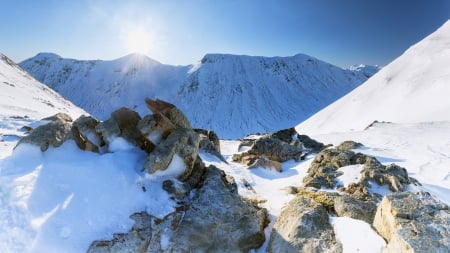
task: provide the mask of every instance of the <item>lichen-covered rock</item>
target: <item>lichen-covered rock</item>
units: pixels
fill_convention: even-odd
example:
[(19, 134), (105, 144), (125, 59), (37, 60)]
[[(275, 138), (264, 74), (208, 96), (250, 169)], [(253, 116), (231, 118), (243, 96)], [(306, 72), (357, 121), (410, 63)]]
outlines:
[(46, 118), (41, 119), (43, 120), (54, 121), (69, 122), (73, 122), (73, 120), (70, 115), (69, 115), (65, 113), (58, 113), (54, 115)]
[(183, 174), (179, 176), (179, 180), (185, 181), (192, 172), (196, 158), (197, 158), (199, 150), (199, 136), (193, 129), (181, 128), (177, 128), (150, 153), (144, 165), (143, 171), (144, 170), (148, 173), (152, 174), (158, 171), (164, 171), (166, 170), (176, 154), (183, 160), (185, 168)]
[(355, 153), (349, 149), (363, 144), (347, 141), (338, 146), (339, 148), (326, 149), (320, 152), (314, 159), (309, 167), (307, 176), (304, 177), (303, 182), (305, 187), (312, 187), (320, 189), (322, 187), (332, 188), (336, 186), (336, 178), (346, 173), (337, 169), (345, 166), (361, 164), (363, 165), (359, 182), (349, 184), (349, 187), (339, 189), (361, 200), (370, 200), (372, 197), (368, 189), (371, 182), (380, 185), (387, 185), (391, 191), (396, 192), (403, 191), (406, 186), (412, 183), (418, 184), (417, 180), (409, 177), (406, 169), (394, 164), (386, 166), (380, 163), (376, 158), (359, 153)]
[(264, 229), (268, 222), (267, 217), (267, 211), (257, 207), (251, 203), (246, 201), (238, 194), (236, 185), (233, 179), (224, 174), (224, 172), (212, 166), (208, 167), (206, 177), (201, 187), (192, 201), (190, 208), (186, 211), (181, 223), (172, 234), (170, 241), (170, 249), (165, 249), (170, 252), (247, 252), (251, 249), (259, 248), (263, 243), (265, 238), (264, 233)]
[(100, 124), (98, 120), (90, 116), (85, 116), (83, 115), (73, 122), (72, 128), (71, 130), (73, 138), (79, 148), (83, 150), (95, 152), (99, 152), (101, 147), (105, 146), (105, 144), (102, 137), (96, 130), (97, 125)]
[(342, 252), (342, 244), (336, 240), (334, 232), (332, 227), (329, 223), (329, 217), (327, 211), (322, 205), (307, 197), (298, 196), (287, 204), (283, 209), (280, 215), (275, 222), (268, 246), (268, 253), (288, 252), (296, 253), (300, 252), (305, 253), (321, 252), (333, 253)]
[(377, 210), (373, 224), (378, 233), (388, 241), (387, 245), (383, 252), (384, 253), (445, 253), (449, 252), (450, 246), (450, 215), (449, 206), (432, 198), (429, 193), (420, 192), (416, 193), (407, 192), (403, 192), (385, 196), (382, 201)]
[(372, 201), (363, 201), (347, 195), (343, 195), (338, 197), (334, 201), (334, 209), (336, 213), (340, 217), (348, 217), (364, 221), (370, 224), (372, 224), (375, 214), (377, 207), (376, 202)]
[(152, 217), (145, 212), (135, 213), (129, 217), (134, 220), (135, 223), (129, 232), (127, 233), (114, 234), (113, 239), (108, 241), (106, 240), (94, 241), (90, 246), (86, 252), (88, 253), (146, 253), (150, 243), (150, 239), (152, 238)]
[(69, 115), (63, 114), (57, 114), (57, 115), (44, 119), (46, 120), (50, 120), (52, 121), (44, 125), (40, 126), (35, 129), (28, 135), (24, 137), (17, 143), (16, 147), (22, 144), (26, 143), (35, 145), (40, 147), (42, 152), (46, 151), (50, 146), (54, 147), (58, 147), (62, 145), (66, 140), (72, 139), (71, 128), (72, 128), (71, 119)]
[(148, 107), (153, 113), (153, 114), (157, 114), (160, 113), (165, 116), (178, 128), (192, 128), (191, 125), (188, 120), (182, 112), (176, 107), (172, 104), (159, 99), (154, 100), (147, 98), (146, 97), (145, 101)]
[(103, 136), (105, 142), (109, 145), (114, 138), (121, 137), (123, 138), (132, 144), (148, 152), (153, 151), (154, 146), (139, 130), (137, 126), (141, 118), (138, 113), (130, 109), (123, 107), (111, 113), (111, 117), (107, 120), (102, 122), (97, 125), (96, 130), (98, 132)]
[(360, 143), (352, 141), (344, 141), (336, 147), (336, 149), (341, 150), (350, 150), (362, 147), (363, 145)]

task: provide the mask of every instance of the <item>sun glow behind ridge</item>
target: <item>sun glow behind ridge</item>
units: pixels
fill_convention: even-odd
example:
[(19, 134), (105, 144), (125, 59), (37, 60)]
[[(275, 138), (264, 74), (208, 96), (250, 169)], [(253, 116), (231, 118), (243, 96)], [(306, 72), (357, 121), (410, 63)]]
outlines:
[(130, 31), (126, 33), (126, 40), (125, 38), (126, 47), (127, 51), (135, 53), (147, 54), (151, 50), (153, 42), (150, 33), (147, 32), (143, 29), (139, 28)]

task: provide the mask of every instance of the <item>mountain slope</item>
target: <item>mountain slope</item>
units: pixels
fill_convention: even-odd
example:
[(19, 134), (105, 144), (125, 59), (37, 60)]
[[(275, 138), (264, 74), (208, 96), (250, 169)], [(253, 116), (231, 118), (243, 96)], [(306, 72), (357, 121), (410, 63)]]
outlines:
[(216, 54), (208, 54), (197, 64), (186, 66), (172, 66), (162, 64), (142, 55), (133, 54), (113, 61), (82, 61), (62, 58), (54, 54), (42, 53), (19, 64), (40, 81), (47, 84), (79, 106), (101, 119), (106, 119), (113, 110), (123, 106), (135, 109), (142, 115), (148, 112), (142, 102), (145, 97), (159, 98), (170, 101), (183, 110), (195, 127), (213, 129), (223, 138), (237, 138), (253, 132), (264, 132), (290, 127), (305, 119), (368, 79), (367, 71), (353, 70), (345, 70), (305, 55), (298, 55), (291, 57), (258, 57)]
[(25, 116), (37, 119), (55, 114), (59, 112), (64, 112), (69, 114), (74, 117), (87, 113), (73, 105), (72, 103), (66, 100), (60, 95), (35, 79), (22, 69), (15, 63), (7, 57), (0, 53), (0, 116), (5, 117), (16, 116), (25, 117)]
[(450, 21), (448, 21), (432, 34), (408, 49), (405, 53), (388, 65), (366, 82), (353, 91), (297, 126), (297, 130), (309, 134), (315, 133), (342, 132), (352, 130), (362, 130), (372, 122), (376, 120), (380, 121), (401, 122), (405, 123), (435, 121), (450, 121), (450, 101), (447, 97), (450, 93)]

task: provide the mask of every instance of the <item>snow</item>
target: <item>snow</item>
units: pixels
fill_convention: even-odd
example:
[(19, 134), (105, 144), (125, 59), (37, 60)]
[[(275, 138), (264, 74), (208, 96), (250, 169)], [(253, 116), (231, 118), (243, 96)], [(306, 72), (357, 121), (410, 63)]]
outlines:
[[(0, 227), (0, 241), (8, 243), (0, 245), (0, 252), (9, 252), (11, 246), (17, 249), (11, 252), (84, 252), (93, 240), (112, 238), (112, 233), (125, 232), (134, 224), (128, 217), (132, 214), (144, 210), (153, 215), (161, 218), (174, 210), (175, 204), (163, 190), (160, 181), (151, 181), (139, 172), (145, 162), (146, 154), (138, 149), (117, 149), (114, 153), (98, 154), (79, 150), (75, 143), (69, 141), (58, 148), (51, 148), (43, 154), (37, 146), (21, 145), (9, 156), (1, 162), (0, 186), (1, 200), (0, 212), (7, 220), (1, 219), (1, 222), (8, 222)], [(16, 235), (10, 233), (13, 228), (17, 231)]]
[(323, 134), (333, 132), (342, 132), (362, 130), (374, 121), (381, 121), (403, 123), (410, 123), (444, 121), (450, 121), (450, 104), (448, 98), (450, 91), (450, 70), (449, 66), (450, 60), (450, 19), (441, 28), (410, 48), (402, 55), (385, 67), (363, 84), (348, 94), (300, 124), (296, 127), (297, 131), (307, 134)]
[(343, 253), (357, 253), (361, 252), (368, 253), (380, 253), (386, 245), (384, 239), (373, 231), (369, 224), (363, 221), (350, 218), (346, 217), (330, 217), (330, 222), (333, 226), (337, 238), (343, 245)]
[(166, 169), (162, 171), (162, 170), (157, 171), (154, 173), (150, 175), (146, 175), (146, 177), (152, 180), (160, 179), (176, 178), (184, 173), (186, 169), (186, 165), (184, 161), (178, 154), (174, 154), (172, 158), (172, 160)]
[(344, 173), (344, 174), (338, 177), (337, 178), (337, 188), (343, 186), (343, 187), (347, 187), (350, 183), (358, 183), (361, 177), (361, 173), (360, 173), (363, 167), (363, 165), (348, 165), (350, 166), (345, 166), (338, 169), (338, 171), (340, 171)]

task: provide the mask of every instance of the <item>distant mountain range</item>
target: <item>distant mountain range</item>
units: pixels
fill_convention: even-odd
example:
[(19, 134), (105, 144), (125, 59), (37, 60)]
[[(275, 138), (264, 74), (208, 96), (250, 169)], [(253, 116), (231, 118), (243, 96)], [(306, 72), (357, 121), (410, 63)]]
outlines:
[(388, 65), (362, 85), (299, 125), (297, 130), (309, 134), (318, 134), (334, 132), (346, 132), (352, 130), (362, 130), (375, 120), (400, 123), (409, 123), (443, 121), (450, 121), (450, 115), (450, 19), (436, 31), (410, 48), (402, 55)]
[(106, 119), (113, 110), (124, 106), (137, 110), (142, 116), (149, 113), (143, 102), (145, 97), (158, 98), (169, 101), (181, 108), (188, 117), (194, 127), (212, 129), (222, 138), (238, 138), (250, 133), (271, 131), (294, 126), (349, 92), (365, 81), (372, 75), (378, 71), (378, 67), (360, 65), (350, 69), (343, 69), (306, 55), (300, 54), (290, 57), (263, 57), (217, 54), (207, 54), (196, 64), (185, 66), (174, 66), (162, 64), (144, 55), (133, 54), (111, 61), (90, 60), (86, 61), (66, 59), (52, 53), (42, 53), (24, 61), (19, 65), (40, 81), (54, 89), (74, 103), (100, 119)]

